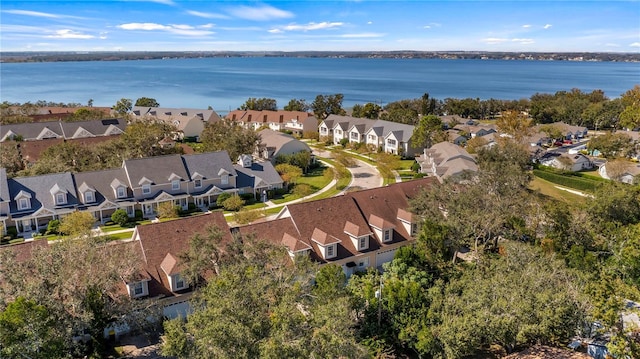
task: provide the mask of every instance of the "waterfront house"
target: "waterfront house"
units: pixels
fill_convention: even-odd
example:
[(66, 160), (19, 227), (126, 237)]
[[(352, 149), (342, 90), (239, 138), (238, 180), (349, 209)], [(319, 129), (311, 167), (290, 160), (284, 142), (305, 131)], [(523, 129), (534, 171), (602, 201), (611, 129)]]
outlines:
[(178, 130), (175, 135), (175, 139), (193, 138), (199, 138), (206, 125), (220, 120), (220, 116), (213, 110), (180, 108), (172, 108), (150, 107), (134, 106), (131, 112), (134, 120), (145, 120), (160, 121), (173, 126)]
[(478, 168), (476, 161), (467, 151), (460, 147), (449, 142), (440, 142), (428, 149), (424, 149), (423, 154), (415, 159), (420, 164), (420, 172), (430, 176), (434, 176), (441, 182), (450, 177), (454, 177), (459, 175), (466, 171), (476, 172)]

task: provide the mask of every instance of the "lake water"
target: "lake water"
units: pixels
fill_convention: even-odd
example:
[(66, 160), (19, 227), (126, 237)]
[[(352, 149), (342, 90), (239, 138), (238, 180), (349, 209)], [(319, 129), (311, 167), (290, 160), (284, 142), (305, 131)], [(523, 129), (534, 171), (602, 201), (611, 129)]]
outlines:
[(344, 93), (344, 107), (359, 103), (376, 102), (383, 105), (389, 102), (420, 97), (425, 92), (438, 99), (452, 98), (509, 99), (527, 98), (536, 93), (548, 93), (575, 88), (588, 92), (597, 89), (602, 89), (609, 98), (616, 98), (640, 82), (640, 63), (540, 61), (406, 59), (297, 58), (212, 58), (118, 61), (27, 63), (9, 63), (0, 65), (0, 101), (21, 102), (42, 100), (67, 103), (72, 102), (86, 104), (89, 99), (94, 99), (94, 106), (112, 106), (121, 98), (153, 97), (164, 107), (206, 108), (210, 106), (222, 114), (241, 105), (250, 97), (266, 97), (276, 99), (280, 108), (293, 98), (302, 98), (311, 102), (319, 94)]

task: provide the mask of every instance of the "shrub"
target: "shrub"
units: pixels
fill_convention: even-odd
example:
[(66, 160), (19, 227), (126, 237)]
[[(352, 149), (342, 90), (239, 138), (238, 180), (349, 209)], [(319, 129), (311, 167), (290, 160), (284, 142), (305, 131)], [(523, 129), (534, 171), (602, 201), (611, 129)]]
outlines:
[(127, 212), (123, 209), (118, 209), (111, 215), (111, 220), (115, 223), (121, 226), (125, 226), (128, 223), (129, 219)]
[(136, 220), (140, 220), (143, 219), (143, 214), (142, 210), (136, 209), (134, 212), (134, 217)]
[(9, 226), (11, 227), (7, 227), (7, 235), (12, 237), (10, 238), (13, 239), (17, 238), (18, 234), (18, 231), (16, 227), (14, 226)]
[(411, 169), (412, 171), (417, 173), (419, 172), (421, 168), (419, 163), (417, 161), (412, 164)]
[(253, 210), (241, 209), (241, 210), (235, 213), (234, 215), (234, 219), (236, 223), (241, 224), (247, 224), (254, 221), (262, 216), (259, 210)]
[(175, 218), (179, 217), (180, 211), (180, 206), (177, 206), (170, 202), (165, 202), (159, 204), (157, 212), (158, 218)]
[(344, 148), (345, 148), (349, 142), (349, 140), (350, 139), (344, 138), (339, 141), (341, 142), (339, 142), (343, 149)]
[(216, 205), (219, 207), (223, 207), (223, 203), (232, 196), (231, 194), (227, 192), (224, 192), (217, 196)]
[(222, 205), (225, 210), (232, 211), (238, 211), (242, 208), (244, 204), (244, 200), (241, 199), (237, 194), (226, 199), (222, 204)]
[(50, 220), (47, 226), (45, 234), (59, 234), (60, 221), (56, 219), (52, 220)]
[(297, 184), (293, 189), (292, 194), (293, 194), (299, 197), (304, 197), (313, 193), (313, 191), (310, 185), (306, 184)]

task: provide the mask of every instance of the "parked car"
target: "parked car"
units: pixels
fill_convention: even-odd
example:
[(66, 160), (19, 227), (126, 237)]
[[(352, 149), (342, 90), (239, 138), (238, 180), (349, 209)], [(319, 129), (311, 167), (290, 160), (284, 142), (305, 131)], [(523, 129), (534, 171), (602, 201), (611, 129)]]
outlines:
[(573, 144), (572, 140), (566, 139), (568, 140), (564, 140), (563, 142), (565, 145), (569, 144)]
[(559, 141), (555, 141), (553, 145), (556, 147), (560, 147), (563, 146), (563, 142)]

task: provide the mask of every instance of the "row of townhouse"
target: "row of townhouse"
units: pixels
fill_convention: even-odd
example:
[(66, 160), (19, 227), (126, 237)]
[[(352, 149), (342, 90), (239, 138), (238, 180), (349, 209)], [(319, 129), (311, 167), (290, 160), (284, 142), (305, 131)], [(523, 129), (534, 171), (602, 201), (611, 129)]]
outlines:
[(25, 141), (31, 141), (47, 139), (75, 139), (118, 135), (123, 133), (127, 125), (126, 120), (115, 118), (110, 119), (70, 122), (54, 121), (25, 123), (7, 124), (0, 126), (0, 142), (18, 139)]
[[(217, 211), (170, 221), (137, 226), (130, 241), (110, 244), (124, 247), (136, 255), (138, 266), (127, 275), (123, 275), (115, 293), (141, 300), (150, 299), (162, 307), (162, 316), (169, 318), (187, 315), (190, 310), (189, 300), (193, 289), (181, 274), (185, 264), (181, 261), (182, 255), (189, 247), (191, 239), (197, 234), (205, 235), (210, 227), (217, 227), (222, 233), (219, 245), (223, 246), (233, 240), (234, 236), (251, 236), (285, 248), (293, 260), (299, 256), (307, 256), (321, 265), (332, 263), (341, 267), (347, 276), (359, 271), (365, 271), (370, 267), (379, 268), (385, 263), (392, 261), (399, 247), (413, 244), (418, 230), (418, 217), (410, 212), (410, 199), (438, 183), (432, 178), (425, 178), (378, 188), (348, 193), (341, 196), (285, 206), (274, 220), (230, 228), (222, 213)], [(0, 249), (14, 251), (18, 260), (25, 260), (36, 247), (49, 245), (46, 240), (36, 240)]]
[(45, 228), (50, 220), (60, 218), (76, 210), (90, 211), (98, 221), (103, 223), (109, 220), (112, 213), (118, 209), (124, 209), (131, 216), (135, 215), (135, 209), (141, 210), (144, 216), (150, 218), (155, 216), (161, 203), (170, 202), (186, 210), (191, 202), (203, 211), (213, 205), (220, 194), (226, 192), (241, 194), (245, 193), (260, 194), (267, 190), (281, 188), (282, 180), (270, 162), (254, 162), (250, 156), (241, 156), (237, 164), (232, 163), (226, 150), (192, 155), (173, 155), (125, 160), (120, 168), (72, 174), (68, 172), (28, 177), (7, 178), (5, 169), (0, 167), (0, 217), (5, 233), (7, 226), (16, 226), (19, 233), (28, 233)]
[(463, 148), (451, 142), (440, 142), (428, 149), (424, 149), (423, 154), (415, 158), (420, 167), (420, 172), (435, 177), (441, 182), (448, 178), (458, 176), (467, 171), (478, 172), (477, 160)]
[(175, 139), (193, 138), (198, 138), (208, 123), (212, 123), (220, 120), (220, 117), (215, 110), (210, 110), (183, 108), (168, 108), (152, 107), (134, 106), (131, 111), (132, 120), (153, 120), (160, 121), (173, 126), (178, 130), (175, 135)]
[(318, 125), (319, 139), (332, 140), (334, 144), (339, 144), (342, 140), (346, 139), (351, 143), (364, 143), (376, 149), (380, 148), (385, 152), (410, 157), (422, 150), (412, 146), (411, 139), (415, 126), (382, 120), (376, 120), (346, 116), (334, 115), (330, 115)]
[(274, 131), (290, 131), (299, 136), (306, 132), (317, 132), (317, 120), (312, 114), (301, 111), (286, 111), (282, 110), (274, 111), (265, 110), (261, 111), (253, 110), (235, 110), (228, 113), (225, 118), (235, 122), (246, 128), (256, 130), (263, 128), (268, 128)]

